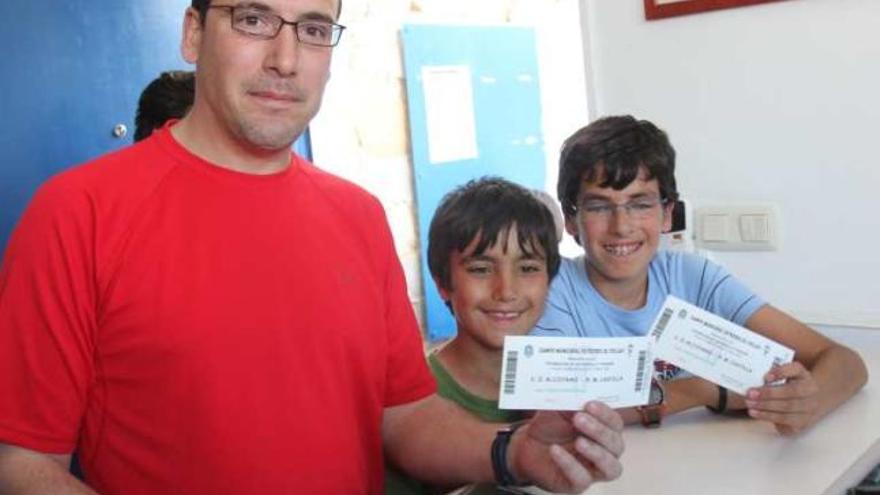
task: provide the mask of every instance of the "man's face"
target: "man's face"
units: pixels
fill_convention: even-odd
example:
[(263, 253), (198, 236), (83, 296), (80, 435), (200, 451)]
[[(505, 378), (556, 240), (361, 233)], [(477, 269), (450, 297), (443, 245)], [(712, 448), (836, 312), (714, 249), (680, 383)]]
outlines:
[[(185, 21), (182, 51), (187, 61), (197, 64), (196, 93), (193, 114), (207, 115), (201, 125), (210, 127), (210, 135), (220, 136), (229, 135), (259, 149), (276, 150), (287, 148), (303, 131), (319, 108), (324, 88), (328, 79), (332, 48), (311, 46), (298, 42), (292, 26), (286, 24), (275, 39), (258, 39), (232, 30), (229, 9), (212, 8), (208, 10), (202, 25), (196, 11), (189, 9)], [(257, 2), (214, 2), (215, 5), (249, 6), (274, 13), (289, 21), (312, 20), (335, 21), (338, 0), (261, 0)]]
[[(619, 289), (636, 288), (647, 281), (648, 267), (659, 245), (660, 234), (671, 227), (671, 205), (662, 205), (657, 179), (646, 180), (647, 172), (642, 170), (637, 178), (621, 191), (597, 186), (605, 177), (601, 173), (595, 182), (582, 182), (578, 198), (576, 215), (566, 220), (566, 229), (572, 235), (577, 235), (584, 248), (587, 259), (587, 273), (595, 288), (604, 295), (619, 293)], [(613, 205), (630, 205), (629, 209), (618, 207)]]
[[(497, 242), (483, 253), (473, 253), (479, 238), (474, 239), (462, 252), (454, 252), (450, 260), (450, 290), (440, 289), (441, 296), (451, 304), (457, 323), (459, 339), (468, 339), (489, 350), (499, 350), (503, 348), (504, 335), (522, 335), (527, 333), (542, 315), (549, 282), (546, 260), (542, 253), (527, 254), (520, 249), (515, 226), (512, 226), (506, 233), (502, 231)], [(503, 234), (507, 236), (506, 241), (500, 238)]]

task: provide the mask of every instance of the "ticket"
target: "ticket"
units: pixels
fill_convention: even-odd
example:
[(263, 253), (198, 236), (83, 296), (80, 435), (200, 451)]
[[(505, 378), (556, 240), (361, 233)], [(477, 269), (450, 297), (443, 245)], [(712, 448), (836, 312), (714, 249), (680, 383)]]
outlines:
[(741, 395), (745, 394), (747, 389), (764, 385), (763, 375), (774, 366), (791, 362), (794, 356), (793, 350), (759, 334), (672, 296), (668, 296), (649, 333), (654, 342), (654, 358), (667, 361), (695, 375), (722, 386)]
[(499, 395), (499, 408), (505, 409), (550, 410), (580, 410), (588, 400), (602, 401), (613, 408), (636, 406), (646, 404), (649, 396), (653, 359), (651, 355), (650, 340), (646, 337), (586, 338), (522, 336), (506, 336), (504, 344), (504, 354)]

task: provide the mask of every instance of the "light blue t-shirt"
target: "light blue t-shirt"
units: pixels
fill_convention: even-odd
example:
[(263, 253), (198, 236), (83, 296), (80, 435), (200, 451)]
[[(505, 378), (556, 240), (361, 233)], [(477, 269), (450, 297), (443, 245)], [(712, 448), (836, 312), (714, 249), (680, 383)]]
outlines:
[(593, 337), (642, 336), (646, 334), (663, 304), (666, 296), (670, 294), (740, 325), (744, 324), (753, 313), (766, 303), (730, 274), (726, 269), (702, 257), (686, 253), (660, 250), (648, 266), (648, 292), (645, 306), (635, 310), (622, 309), (605, 300), (592, 285), (587, 276), (584, 255), (574, 259), (563, 259), (558, 273), (551, 283), (544, 313), (530, 334), (544, 336), (584, 336)]

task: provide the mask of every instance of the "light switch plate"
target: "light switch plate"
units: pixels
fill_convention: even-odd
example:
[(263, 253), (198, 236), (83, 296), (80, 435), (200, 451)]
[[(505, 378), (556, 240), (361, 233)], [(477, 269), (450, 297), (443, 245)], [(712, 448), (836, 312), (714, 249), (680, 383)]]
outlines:
[(779, 215), (777, 207), (771, 204), (736, 204), (738, 205), (708, 206), (696, 208), (696, 243), (698, 248), (713, 251), (773, 251), (779, 248)]
[(708, 214), (701, 217), (702, 237), (703, 240), (714, 242), (727, 242), (729, 238), (728, 235), (729, 230), (730, 216), (725, 214)]

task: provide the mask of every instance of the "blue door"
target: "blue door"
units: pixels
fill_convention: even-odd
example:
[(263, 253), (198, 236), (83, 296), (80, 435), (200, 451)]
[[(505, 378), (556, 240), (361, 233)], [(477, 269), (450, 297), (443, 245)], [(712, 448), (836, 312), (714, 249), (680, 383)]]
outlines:
[[(179, 48), (183, 15), (191, 0), (5, 0), (0, 3), (0, 45), (4, 48), (0, 61), (0, 225), (0, 253), (5, 248), (10, 232), (36, 188), (50, 176), (63, 169), (131, 143), (137, 99), (146, 84), (165, 70), (192, 68), (181, 59)], [(117, 124), (124, 124), (130, 132), (124, 137), (116, 138), (112, 131)], [(307, 150), (307, 142), (297, 149)]]
[[(180, 31), (183, 13), (190, 0), (137, 1), (99, 0), (10, 0), (0, 3), (0, 46), (4, 46), (4, 56), (0, 58), (0, 102), (3, 118), (0, 122), (0, 246), (5, 246), (10, 231), (38, 185), (56, 172), (130, 143), (137, 99), (144, 86), (164, 70), (187, 68), (179, 54)], [(126, 137), (115, 138), (112, 131), (117, 124), (124, 124), (130, 131)]]
[(545, 180), (544, 138), (541, 128), (540, 93), (534, 30), (523, 27), (481, 27), (410, 25), (403, 28), (404, 55), (421, 255), (427, 334), (431, 341), (455, 335), (455, 323), (439, 295), (431, 278), (426, 259), (428, 227), (434, 212), (445, 193), (468, 180), (486, 175), (498, 175), (531, 188), (543, 189)]

